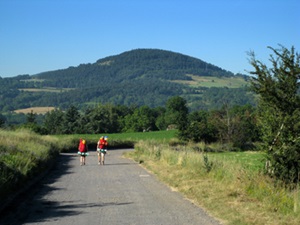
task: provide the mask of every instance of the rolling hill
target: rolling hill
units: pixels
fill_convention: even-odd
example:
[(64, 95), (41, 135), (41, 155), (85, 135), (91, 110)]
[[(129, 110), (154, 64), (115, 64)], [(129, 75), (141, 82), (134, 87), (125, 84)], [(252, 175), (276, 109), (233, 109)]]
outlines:
[(244, 75), (235, 75), (231, 72), (225, 70), (196, 58), (174, 52), (156, 49), (137, 49), (122, 53), (118, 55), (106, 57), (93, 63), (81, 64), (77, 67), (73, 67), (40, 73), (35, 75), (21, 75), (10, 78), (0, 78), (0, 97), (1, 101), (0, 106), (1, 112), (31, 107), (57, 107), (64, 108), (74, 104), (80, 108), (88, 105), (102, 103), (104, 104), (109, 103), (117, 105), (147, 105), (151, 107), (164, 106), (168, 98), (172, 96), (183, 96), (187, 101), (189, 106), (192, 110), (213, 108), (220, 107), (224, 102), (234, 104), (253, 104), (253, 95), (246, 90), (249, 77)]

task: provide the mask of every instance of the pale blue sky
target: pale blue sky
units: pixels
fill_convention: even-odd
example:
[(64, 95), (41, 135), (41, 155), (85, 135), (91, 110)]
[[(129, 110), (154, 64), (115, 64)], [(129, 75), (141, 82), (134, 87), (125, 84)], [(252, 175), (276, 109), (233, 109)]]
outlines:
[(245, 73), (252, 69), (248, 62), (247, 52), (251, 50), (256, 53), (257, 58), (267, 63), (272, 52), (266, 46), (278, 47), (279, 43), (290, 49), (292, 45), (300, 53), (300, 0), (294, 0), (0, 0), (0, 77), (7, 77), (16, 76), (22, 74), (35, 74), (47, 71), (66, 68), (84, 63), (93, 63), (99, 59), (131, 50), (141, 48), (154, 48), (172, 51), (195, 57), (234, 73)]

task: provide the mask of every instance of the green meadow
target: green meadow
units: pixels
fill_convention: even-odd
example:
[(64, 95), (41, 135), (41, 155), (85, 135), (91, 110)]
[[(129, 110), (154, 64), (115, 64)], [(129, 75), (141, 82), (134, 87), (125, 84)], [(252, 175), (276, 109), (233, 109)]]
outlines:
[(211, 88), (212, 87), (222, 87), (235, 88), (239, 88), (244, 87), (249, 85), (249, 82), (244, 80), (242, 77), (234, 77), (236, 78), (228, 77), (219, 77), (207, 76), (203, 76), (187, 75), (192, 79), (187, 81), (182, 80), (174, 81), (173, 82), (184, 84), (194, 88), (203, 87)]
[[(124, 133), (100, 134), (76, 134), (72, 135), (72, 137), (77, 138), (81, 138), (93, 141), (97, 141), (101, 136), (108, 136), (109, 139), (113, 141), (114, 140), (118, 140), (129, 141), (127, 140), (133, 141), (146, 140), (150, 140), (152, 139), (162, 141), (166, 141), (170, 140), (176, 136), (176, 130), (168, 130), (170, 131), (165, 131), (145, 132)], [(61, 139), (70, 135), (57, 135), (55, 136)]]

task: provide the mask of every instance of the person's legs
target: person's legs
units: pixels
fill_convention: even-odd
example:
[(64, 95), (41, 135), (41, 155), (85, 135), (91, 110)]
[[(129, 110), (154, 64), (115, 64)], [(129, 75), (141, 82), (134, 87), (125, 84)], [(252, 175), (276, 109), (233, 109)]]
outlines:
[(86, 160), (86, 156), (84, 154), (83, 159), (83, 165), (85, 165)]
[(105, 153), (101, 152), (101, 156), (102, 160), (101, 158), (102, 162), (102, 165), (104, 165), (105, 157)]

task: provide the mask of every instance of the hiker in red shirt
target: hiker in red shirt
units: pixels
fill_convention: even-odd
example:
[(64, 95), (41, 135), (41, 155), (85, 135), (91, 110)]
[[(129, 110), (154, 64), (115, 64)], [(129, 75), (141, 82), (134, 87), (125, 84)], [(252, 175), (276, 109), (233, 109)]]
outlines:
[(83, 165), (85, 165), (86, 159), (87, 154), (88, 150), (87, 144), (85, 140), (81, 140), (81, 138), (79, 144), (78, 148), (79, 152), (78, 153), (80, 156), (80, 163), (81, 167)]
[(102, 136), (98, 142), (97, 146), (98, 156), (98, 164), (103, 165), (104, 165), (105, 157), (106, 152), (107, 154), (107, 148), (108, 144), (107, 140), (108, 140), (107, 136), (103, 137)]
[(98, 164), (102, 164), (101, 157), (102, 159), (101, 155), (105, 145), (104, 145), (105, 143), (104, 138), (105, 137), (101, 136), (97, 144), (98, 161)]

